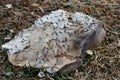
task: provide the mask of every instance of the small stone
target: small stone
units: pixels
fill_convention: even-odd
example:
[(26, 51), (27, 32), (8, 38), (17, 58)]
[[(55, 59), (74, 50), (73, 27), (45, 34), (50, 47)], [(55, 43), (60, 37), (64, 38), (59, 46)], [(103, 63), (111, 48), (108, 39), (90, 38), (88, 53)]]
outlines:
[(12, 8), (13, 7), (12, 4), (6, 4), (5, 6), (8, 8)]
[(110, 60), (110, 64), (111, 63), (114, 61)]
[(87, 50), (86, 53), (92, 56), (93, 55), (93, 51), (91, 50)]
[(38, 77), (42, 78), (45, 77), (45, 73), (43, 72), (39, 72)]
[(12, 29), (10, 29), (10, 32), (13, 33), (15, 31)]

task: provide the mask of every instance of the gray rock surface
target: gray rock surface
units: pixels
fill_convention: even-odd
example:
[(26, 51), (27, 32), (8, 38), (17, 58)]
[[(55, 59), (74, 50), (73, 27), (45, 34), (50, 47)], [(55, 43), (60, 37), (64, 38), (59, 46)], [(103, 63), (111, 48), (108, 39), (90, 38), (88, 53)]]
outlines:
[(104, 30), (99, 23), (99, 21), (81, 12), (74, 12), (76, 13), (69, 12), (62, 10), (57, 10), (55, 11), (54, 11), (49, 14), (37, 19), (33, 25), (27, 29), (24, 29), (17, 34), (12, 40), (2, 46), (3, 49), (7, 49), (7, 52), (9, 60), (13, 65), (18, 66), (24, 66), (24, 65), (28, 66), (30, 65), (39, 68), (43, 68), (49, 72), (51, 73), (55, 72), (59, 70), (66, 65), (72, 63), (76, 61), (78, 56), (83, 55), (82, 53), (91, 48), (97, 44), (102, 41), (105, 35), (105, 31)]

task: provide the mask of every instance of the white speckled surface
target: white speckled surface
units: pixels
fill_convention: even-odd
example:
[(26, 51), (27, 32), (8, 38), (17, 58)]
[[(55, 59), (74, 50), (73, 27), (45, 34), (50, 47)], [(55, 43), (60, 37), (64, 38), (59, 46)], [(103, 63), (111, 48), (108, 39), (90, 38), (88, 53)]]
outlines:
[[(55, 72), (65, 65), (76, 61), (76, 58), (79, 54), (80, 56), (80, 48), (78, 47), (79, 45), (81, 46), (86, 43), (84, 42), (90, 41), (87, 44), (89, 45), (90, 46), (94, 44), (89, 44), (91, 40), (95, 44), (100, 41), (101, 41), (104, 36), (105, 33), (101, 26), (99, 24), (98, 20), (89, 16), (85, 14), (80, 12), (72, 13), (62, 10), (56, 10), (58, 11), (54, 11), (49, 14), (37, 19), (33, 25), (27, 29), (24, 29), (17, 34), (11, 41), (3, 45), (2, 46), (3, 49), (7, 49), (8, 50), (7, 54), (8, 53), (9, 60), (13, 65), (18, 66), (22, 66), (26, 65), (28, 66), (30, 65), (39, 68), (44, 68), (49, 72)], [(89, 48), (90, 47), (86, 48), (89, 49)], [(95, 32), (94, 34), (92, 33)]]

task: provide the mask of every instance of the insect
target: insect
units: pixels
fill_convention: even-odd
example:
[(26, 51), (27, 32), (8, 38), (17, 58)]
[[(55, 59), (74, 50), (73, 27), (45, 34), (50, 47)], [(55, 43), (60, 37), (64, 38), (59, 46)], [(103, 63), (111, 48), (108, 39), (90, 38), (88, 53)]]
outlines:
[[(96, 19), (89, 16), (80, 12), (73, 13), (62, 10), (56, 10), (47, 15), (44, 16), (35, 21), (35, 24), (27, 29), (25, 29), (17, 34), (14, 39), (7, 43), (3, 45), (2, 46), (3, 49), (7, 49), (9, 60), (13, 65), (18, 66), (22, 66), (26, 65), (28, 66), (30, 65), (39, 68), (44, 68), (49, 72), (50, 72), (48, 68), (48, 67), (52, 69), (54, 73), (55, 72), (69, 72), (76, 69), (77, 68), (81, 65), (83, 61), (82, 61), (85, 57), (85, 55), (86, 51), (92, 48), (98, 44), (104, 39), (105, 35), (105, 31)], [(37, 55), (35, 55), (36, 53), (37, 51)], [(17, 58), (16, 56), (17, 54)]]

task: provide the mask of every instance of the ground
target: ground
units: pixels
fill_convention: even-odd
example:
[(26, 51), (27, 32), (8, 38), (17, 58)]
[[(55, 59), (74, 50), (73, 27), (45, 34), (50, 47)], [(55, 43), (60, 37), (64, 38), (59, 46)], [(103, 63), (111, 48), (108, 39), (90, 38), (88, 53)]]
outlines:
[[(15, 34), (17, 34), (20, 30), (31, 26), (37, 18), (44, 15), (50, 13), (48, 12), (53, 11), (59, 9), (63, 9), (72, 12), (78, 11), (89, 15), (99, 20), (103, 26), (103, 27), (106, 31), (106, 36), (103, 42), (93, 49), (94, 53), (94, 55), (92, 56), (88, 56), (84, 61), (84, 65), (77, 69), (71, 73), (67, 74), (57, 74), (54, 76), (50, 74), (45, 73), (49, 75), (47, 77), (42, 79), (43, 80), (70, 80), (97, 80), (95, 79), (104, 80), (119, 80), (120, 78), (120, 52), (119, 54), (117, 43), (118, 45), (118, 40), (120, 40), (120, 1), (118, 0), (0, 0), (0, 45), (1, 45), (7, 42), (13, 38)], [(37, 75), (39, 71), (40, 70), (33, 67), (27, 67), (25, 66), (21, 68), (20, 67), (16, 67), (9, 63), (6, 52), (1, 49), (1, 46), (0, 49), (0, 80), (35, 80), (39, 79)], [(12, 4), (12, 8), (8, 8), (5, 4)]]

